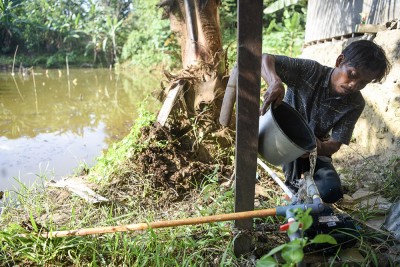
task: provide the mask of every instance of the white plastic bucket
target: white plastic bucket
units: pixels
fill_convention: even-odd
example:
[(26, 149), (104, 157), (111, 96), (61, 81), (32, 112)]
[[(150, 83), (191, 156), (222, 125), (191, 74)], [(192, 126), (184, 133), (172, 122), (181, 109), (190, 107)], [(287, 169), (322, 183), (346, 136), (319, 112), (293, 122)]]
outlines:
[(313, 151), (316, 147), (316, 140), (314, 134), (308, 126), (306, 122), (296, 110), (288, 104), (282, 101), (282, 104), (275, 108), (270, 108), (264, 115), (260, 117), (259, 126), (259, 137), (258, 152), (265, 160), (274, 165), (278, 165), (291, 162), (305, 153)]

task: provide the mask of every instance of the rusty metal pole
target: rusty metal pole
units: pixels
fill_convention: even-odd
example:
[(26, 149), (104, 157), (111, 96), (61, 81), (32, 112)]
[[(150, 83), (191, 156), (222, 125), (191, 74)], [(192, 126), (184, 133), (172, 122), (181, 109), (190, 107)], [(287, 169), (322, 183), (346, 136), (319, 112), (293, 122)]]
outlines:
[[(258, 134), (260, 92), (261, 76), (262, 28), (262, 16), (263, 0), (238, 0), (238, 53), (237, 57), (238, 73), (236, 101), (237, 105), (236, 123), (237, 127), (236, 132), (235, 169), (235, 212), (254, 210), (255, 183), (257, 164)], [(239, 229), (239, 234), (234, 243), (234, 251), (237, 256), (242, 255), (251, 251), (252, 240), (252, 236), (241, 230), (253, 230), (253, 219), (244, 219), (235, 221), (235, 227)]]

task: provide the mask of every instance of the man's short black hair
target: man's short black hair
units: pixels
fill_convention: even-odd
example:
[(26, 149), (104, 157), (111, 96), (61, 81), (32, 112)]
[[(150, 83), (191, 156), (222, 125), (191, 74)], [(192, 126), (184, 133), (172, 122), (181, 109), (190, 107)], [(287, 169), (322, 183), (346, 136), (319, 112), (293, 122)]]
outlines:
[(389, 73), (390, 69), (390, 64), (382, 47), (378, 45), (371, 41), (365, 40), (359, 40), (352, 43), (345, 48), (342, 52), (344, 59), (343, 63), (345, 63), (352, 67), (357, 68), (376, 73), (376, 77), (374, 81), (380, 81)]

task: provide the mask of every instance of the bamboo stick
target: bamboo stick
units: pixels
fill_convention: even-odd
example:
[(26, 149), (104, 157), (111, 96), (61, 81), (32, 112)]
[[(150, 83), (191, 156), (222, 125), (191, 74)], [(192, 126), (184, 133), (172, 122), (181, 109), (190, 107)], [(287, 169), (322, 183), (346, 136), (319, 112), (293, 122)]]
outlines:
[(33, 67), (32, 68), (32, 76), (33, 80), (34, 92), (35, 100), (36, 114), (40, 113), (38, 111), (38, 105), (37, 90), (35, 78), (35, 75)]
[(68, 56), (66, 56), (66, 61), (67, 77), (68, 93), (69, 98), (71, 98), (71, 93), (70, 78), (69, 66), (68, 61)]
[(17, 89), (19, 95), (22, 100), (23, 101), (24, 101), (24, 97), (22, 96), (21, 92), (17, 83), (14, 75), (12, 75), (13, 80)]
[(16, 49), (14, 55), (12, 67), (12, 70), (11, 75), (14, 76), (15, 74), (14, 69), (15, 65), (15, 61), (18, 48), (18, 46), (17, 44)]
[(72, 236), (83, 236), (88, 235), (130, 231), (145, 230), (151, 228), (162, 228), (179, 226), (186, 225), (192, 225), (215, 222), (234, 220), (238, 220), (252, 218), (258, 218), (263, 217), (272, 216), (276, 215), (276, 211), (275, 207), (270, 209), (266, 209), (233, 213), (207, 216), (192, 218), (187, 218), (174, 220), (164, 221), (160, 221), (145, 223), (141, 223), (117, 226), (110, 226), (91, 228), (85, 228), (73, 230), (56, 231), (43, 233), (42, 232), (41, 236), (47, 238), (63, 237)]

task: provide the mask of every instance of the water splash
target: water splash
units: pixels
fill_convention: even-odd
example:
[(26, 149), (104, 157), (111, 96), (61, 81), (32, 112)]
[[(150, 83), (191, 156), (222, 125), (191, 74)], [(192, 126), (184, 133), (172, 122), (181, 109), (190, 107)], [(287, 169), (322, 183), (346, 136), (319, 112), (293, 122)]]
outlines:
[(310, 173), (311, 177), (314, 177), (315, 168), (316, 164), (317, 156), (317, 148), (316, 148), (312, 150), (309, 155), (310, 165)]

